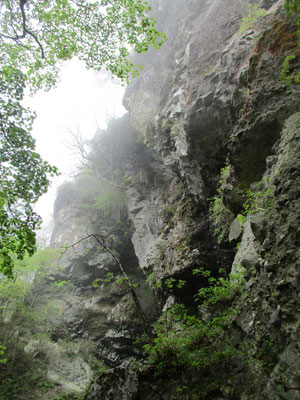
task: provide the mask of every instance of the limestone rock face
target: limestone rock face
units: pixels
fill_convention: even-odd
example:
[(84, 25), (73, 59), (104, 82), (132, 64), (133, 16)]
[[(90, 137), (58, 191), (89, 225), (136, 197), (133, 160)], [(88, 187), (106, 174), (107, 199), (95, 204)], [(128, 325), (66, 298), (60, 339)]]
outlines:
[[(138, 264), (131, 240), (131, 229), (127, 216), (125, 204), (117, 210), (117, 215), (104, 214), (102, 208), (96, 207), (89, 201), (89, 208), (79, 195), (84, 189), (75, 182), (64, 187), (56, 201), (54, 215), (56, 224), (51, 240), (52, 247), (65, 246), (57, 266), (50, 267), (44, 279), (36, 279), (30, 296), (31, 310), (37, 316), (45, 316), (42, 320), (38, 319), (20, 334), (19, 341), (26, 357), (32, 360), (37, 375), (41, 375), (44, 385), (37, 396), (38, 386), (32, 390), (32, 398), (43, 400), (55, 399), (59, 396), (83, 396), (98, 370), (114, 367), (141, 357), (141, 346), (135, 342), (143, 333), (145, 328), (144, 321), (139, 313), (127, 281), (127, 277), (132, 284), (140, 306), (147, 319), (154, 320), (158, 314), (158, 304)], [(6, 308), (7, 322), (12, 324), (15, 309)], [(100, 234), (97, 241), (91, 233)], [(123, 273), (118, 263), (122, 265)], [(102, 241), (106, 247), (101, 246)]]
[[(161, 87), (166, 87), (164, 65), (168, 66), (168, 82), (172, 81), (169, 92), (161, 98), (159, 107), (147, 121), (147, 129), (133, 125), (140, 140), (144, 142), (143, 159), (134, 174), (135, 178), (127, 190), (128, 211), (134, 226), (133, 242), (141, 267), (145, 269), (154, 269), (158, 279), (163, 279), (181, 270), (182, 260), (172, 249), (175, 244), (183, 250), (183, 246), (179, 242), (194, 232), (197, 237), (194, 246), (188, 246), (193, 251), (205, 242), (205, 247), (201, 251), (201, 256), (211, 264), (228, 265), (232, 262), (232, 255), (229, 250), (216, 247), (209, 233), (207, 217), (207, 206), (217, 184), (220, 169), (226, 160), (232, 165), (232, 183), (223, 195), (225, 204), (235, 215), (240, 212), (245, 199), (242, 193), (252, 183), (261, 179), (265, 169), (266, 158), (272, 154), (272, 147), (278, 139), (285, 118), (299, 109), (299, 95), (296, 87), (291, 90), (279, 81), (281, 66), (287, 50), (287, 39), (294, 52), (298, 52), (294, 27), (286, 17), (279, 1), (264, 3), (268, 10), (267, 16), (242, 33), (238, 32), (241, 17), (246, 13), (246, 5), (241, 2), (206, 2), (189, 2), (180, 19), (176, 14), (173, 22), (179, 29), (171, 31), (171, 41), (164, 52), (164, 58), (169, 57), (170, 61), (157, 65), (155, 55), (147, 68), (147, 73), (130, 86), (124, 98), (132, 120), (139, 120), (139, 107), (136, 102), (144, 101), (134, 92), (137, 85), (139, 90), (154, 91), (153, 98), (157, 99), (158, 93), (155, 86), (150, 87), (148, 83), (160, 77)], [(160, 267), (163, 256), (163, 247), (169, 249), (164, 267)], [(168, 21), (164, 27), (168, 31)]]
[[(53, 338), (65, 340), (64, 328), (73, 340), (81, 342), (90, 342), (90, 351), (100, 359), (110, 365), (117, 365), (128, 358), (139, 355), (140, 349), (134, 345), (134, 341), (143, 330), (143, 322), (140, 318), (126, 282), (116, 283), (118, 278), (124, 278), (115, 257), (119, 259), (130, 280), (137, 285), (136, 291), (142, 308), (149, 318), (153, 318), (156, 312), (155, 300), (149, 297), (149, 288), (141, 271), (130, 238), (130, 230), (125, 209), (118, 224), (122, 227), (116, 228), (105, 243), (112, 252), (115, 258), (98, 243), (94, 237), (89, 237), (86, 232), (104, 232), (103, 235), (113, 227), (110, 219), (102, 219), (98, 216), (101, 226), (97, 227), (91, 222), (77, 218), (80, 211), (79, 207), (73, 204), (73, 219), (65, 218), (69, 209), (69, 202), (60, 198), (56, 206), (56, 217), (57, 221), (56, 228), (52, 236), (52, 244), (62, 244), (62, 235), (66, 235), (68, 243), (76, 245), (68, 248), (60, 259), (61, 271), (51, 278), (55, 281), (67, 277), (71, 287), (61, 292), (59, 299), (61, 305), (63, 321), (58, 320), (57, 325), (53, 327)], [(57, 302), (56, 297), (60, 294), (47, 290), (47, 286), (43, 289), (44, 293), (39, 299), (39, 303)], [(94, 212), (93, 216), (97, 221), (97, 217)]]
[[(261, 17), (250, 21), (244, 30), (240, 30), (241, 18), (248, 15), (247, 2), (227, 0), (185, 0), (152, 0), (153, 14), (168, 38), (161, 50), (134, 57), (134, 62), (144, 64), (144, 72), (128, 86), (123, 101), (130, 114), (118, 120), (118, 127), (130, 136), (130, 146), (123, 146), (117, 173), (121, 176), (121, 191), (126, 197), (113, 219), (97, 208), (83, 207), (73, 186), (57, 197), (55, 208), (56, 223), (51, 245), (74, 244), (62, 257), (61, 268), (41, 287), (35, 289), (40, 293), (37, 310), (50, 303), (60, 313), (47, 328), (51, 340), (37, 342), (26, 339), (25, 351), (34, 357), (47, 359), (48, 378), (56, 382), (61, 373), (64, 390), (72, 390), (68, 373), (86, 393), (84, 400), (180, 400), (299, 400), (299, 295), (300, 101), (299, 83), (288, 86), (279, 80), (283, 62), (288, 54), (297, 55), (292, 68), (300, 67), (295, 21), (286, 15), (281, 1), (263, 0), (254, 3), (265, 9)], [(236, 312), (218, 339), (227, 338), (234, 350), (234, 357), (223, 360), (216, 371), (221, 351), (206, 369), (196, 366), (199, 358), (205, 358), (205, 352), (199, 351), (187, 368), (164, 362), (172, 350), (156, 355), (161, 365), (169, 365), (159, 374), (137, 341), (146, 333), (148, 342), (155, 343), (150, 325), (179, 303), (205, 323), (231, 306)], [(196, 277), (197, 270), (208, 271), (212, 279), (229, 272), (234, 293), (220, 305), (204, 304), (201, 308), (195, 300), (200, 289), (210, 288), (208, 276)], [(123, 279), (116, 257), (120, 260), (130, 281), (139, 285), (134, 289), (146, 318), (142, 319), (128, 283), (110, 280), (107, 274)], [(165, 323), (166, 344), (177, 334), (183, 349), (186, 334), (179, 321), (172, 332), (168, 316)], [(106, 251), (89, 232), (101, 233), (115, 256)], [(53, 292), (51, 284), (65, 280), (71, 285)], [(223, 381), (216, 386), (213, 381), (203, 389), (203, 384), (214, 374)], [(75, 343), (75, 352), (65, 347)], [(208, 335), (213, 347), (216, 338)]]
[[(272, 194), (271, 202), (266, 205), (264, 209), (258, 209), (256, 213), (250, 216), (232, 267), (237, 270), (243, 268), (248, 278), (246, 286), (247, 296), (243, 303), (243, 308), (238, 318), (237, 323), (244, 333), (244, 340), (250, 342), (251, 336), (255, 336), (256, 346), (266, 346), (266, 341), (270, 345), (268, 353), (274, 364), (269, 377), (263, 377), (263, 372), (258, 370), (254, 371), (253, 389), (260, 387), (260, 394), (256, 395), (256, 399), (271, 398), (299, 399), (299, 395), (296, 390), (290, 389), (298, 386), (297, 374), (292, 366), (297, 364), (296, 358), (298, 353), (297, 346), (299, 339), (299, 316), (297, 287), (299, 286), (299, 249), (298, 242), (299, 228), (298, 223), (300, 215), (299, 199), (300, 160), (299, 133), (300, 113), (296, 113), (287, 119), (279, 141), (275, 147), (272, 162), (269, 158), (268, 166), (262, 180), (267, 188), (272, 188)], [(278, 393), (278, 377), (286, 380), (286, 391)], [(249, 400), (252, 395), (249, 387), (249, 393), (243, 397)], [(268, 201), (267, 195), (262, 193), (264, 203)]]
[[(267, 370), (258, 362), (233, 376), (224, 390), (209, 398), (218, 399), (298, 399), (296, 369), (289, 367), (286, 377), (283, 371), (286, 365), (295, 364), (298, 318), (296, 314), (298, 249), (298, 232), (292, 221), (298, 221), (299, 203), (296, 207), (299, 170), (299, 151), (297, 145), (299, 109), (299, 87), (288, 87), (279, 80), (282, 63), (289, 50), (299, 55), (295, 27), (287, 17), (280, 1), (264, 1), (259, 4), (267, 9), (267, 14), (243, 32), (238, 32), (241, 17), (248, 13), (244, 2), (189, 2), (180, 16), (174, 14), (173, 23), (178, 28), (170, 31), (170, 40), (163, 55), (164, 63), (158, 65), (154, 54), (147, 67), (147, 71), (126, 90), (125, 103), (130, 113), (131, 122), (139, 137), (141, 158), (126, 191), (129, 216), (134, 226), (132, 240), (141, 268), (168, 292), (166, 283), (170, 278), (187, 280), (186, 289), (175, 290), (176, 300), (185, 301), (197, 288), (191, 272), (199, 264), (215, 272), (222, 267), (244, 277), (246, 299), (236, 300), (236, 306), (241, 309), (233, 336), (252, 349), (249, 354), (265, 353), (273, 367)], [(227, 164), (231, 169), (222, 184), (222, 201), (231, 219), (227, 221), (229, 227), (244, 209), (248, 191), (258, 193), (257, 206), (245, 220), (242, 238), (240, 233), (229, 242), (215, 237), (211, 219), (208, 209), (219, 185), (220, 169)], [(151, 399), (154, 393), (157, 399), (180, 399), (162, 378), (152, 379), (142, 374), (138, 379), (139, 389), (134, 388), (129, 398)], [(283, 284), (285, 296), (276, 287)], [(145, 118), (141, 117), (141, 109), (145, 110)], [(168, 33), (168, 21), (163, 29)], [(240, 239), (238, 251), (234, 247)], [(138, 93), (147, 93), (143, 99)], [(281, 389), (275, 388), (281, 380)]]
[(26, 353), (31, 355), (38, 360), (42, 360), (47, 366), (47, 377), (50, 382), (60, 382), (61, 387), (66, 391), (78, 392), (79, 393), (83, 392), (88, 384), (92, 377), (92, 372), (90, 367), (84, 359), (71, 353), (70, 350), (64, 349), (57, 343), (53, 343), (44, 341), (32, 341), (27, 344), (24, 349)]

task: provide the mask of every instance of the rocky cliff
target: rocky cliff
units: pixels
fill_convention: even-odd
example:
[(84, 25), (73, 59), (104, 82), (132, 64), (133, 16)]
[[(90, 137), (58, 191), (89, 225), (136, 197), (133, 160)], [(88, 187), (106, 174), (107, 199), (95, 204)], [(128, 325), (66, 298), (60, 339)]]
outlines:
[[(82, 175), (62, 189), (55, 204), (55, 227), (52, 239), (52, 247), (69, 243), (69, 248), (62, 257), (60, 270), (51, 276), (52, 282), (71, 282), (67, 290), (48, 291), (49, 281), (34, 289), (43, 293), (36, 308), (53, 301), (62, 313), (49, 328), (50, 340), (26, 340), (25, 352), (40, 360), (47, 370), (47, 379), (56, 384), (56, 388), (48, 388), (40, 398), (77, 398), (76, 393), (86, 400), (210, 399), (215, 400), (299, 400), (299, 328), (300, 110), (299, 84), (288, 85), (279, 79), (286, 55), (295, 54), (292, 69), (299, 67), (300, 50), (297, 45), (296, 22), (286, 15), (281, 1), (263, 0), (248, 6), (245, 1), (219, 0), (189, 0), (185, 2), (153, 0), (153, 11), (168, 39), (162, 49), (133, 59), (144, 64), (143, 73), (128, 86), (124, 99), (128, 114), (107, 128), (111, 135), (96, 133), (89, 159), (93, 175)], [(114, 150), (107, 171), (104, 162), (111, 144)]]

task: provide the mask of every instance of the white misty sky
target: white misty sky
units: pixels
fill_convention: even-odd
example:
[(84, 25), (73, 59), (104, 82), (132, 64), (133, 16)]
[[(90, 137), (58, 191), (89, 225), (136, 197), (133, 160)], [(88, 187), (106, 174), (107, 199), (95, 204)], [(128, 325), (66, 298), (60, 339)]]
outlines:
[(32, 109), (36, 111), (37, 115), (33, 129), (33, 135), (36, 140), (37, 150), (46, 161), (57, 166), (62, 174), (60, 177), (54, 179), (52, 185), (47, 194), (39, 200), (35, 208), (42, 217), (45, 223), (49, 222), (52, 216), (56, 190), (59, 184), (70, 178), (70, 174), (76, 169), (76, 156), (72, 155), (72, 151), (69, 147), (71, 142), (70, 131), (79, 129), (83, 138), (92, 139), (97, 127), (104, 128), (108, 117), (123, 115), (126, 111), (122, 104), (124, 89), (119, 82), (108, 80), (105, 74), (85, 69), (84, 64), (77, 60), (70, 60), (62, 67), (60, 82), (56, 88), (48, 92), (40, 92), (33, 96), (27, 96), (24, 103)]

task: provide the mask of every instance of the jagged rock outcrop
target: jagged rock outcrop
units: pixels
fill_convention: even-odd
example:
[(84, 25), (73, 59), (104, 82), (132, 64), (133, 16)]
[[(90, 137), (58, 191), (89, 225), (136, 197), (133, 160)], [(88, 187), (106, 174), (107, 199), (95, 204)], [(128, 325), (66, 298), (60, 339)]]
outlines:
[[(25, 376), (23, 370), (17, 373), (33, 386), (30, 395), (26, 387), (26, 392), (18, 394), (18, 399), (40, 399), (81, 398), (92, 381), (96, 371), (106, 368), (119, 365), (141, 357), (141, 346), (135, 342), (143, 333), (145, 329), (144, 321), (138, 311), (128, 283), (118, 264), (118, 260), (132, 285), (136, 286), (134, 292), (147, 319), (154, 320), (158, 314), (158, 307), (144, 276), (139, 268), (131, 240), (131, 227), (129, 222), (122, 192), (98, 181), (93, 175), (79, 176), (72, 182), (66, 183), (60, 188), (54, 209), (55, 226), (51, 240), (51, 246), (59, 251), (58, 265), (51, 265), (43, 274), (43, 280), (38, 273), (30, 295), (26, 300), (33, 315), (46, 317), (39, 318), (20, 333), (19, 341), (24, 355), (20, 354), (18, 358), (29, 358), (28, 369), (33, 375), (33, 379)], [(40, 387), (33, 380), (34, 376), (42, 382)], [(13, 318), (14, 308), (12, 308), (10, 318)], [(105, 243), (105, 249), (100, 243)]]
[[(160, 235), (162, 227), (161, 216), (171, 203), (175, 209), (184, 205), (183, 197), (194, 203), (193, 207), (205, 219), (208, 200), (213, 194), (219, 177), (220, 168), (225, 164), (226, 157), (235, 170), (234, 184), (226, 198), (229, 206), (236, 215), (245, 200), (242, 193), (251, 183), (259, 180), (264, 172), (266, 157), (270, 155), (286, 117), (299, 110), (299, 97), (297, 89), (291, 90), (280, 82), (280, 73), (283, 60), (288, 51), (299, 52), (294, 27), (284, 14), (280, 2), (276, 2), (265, 19), (249, 30), (238, 34), (239, 18), (245, 11), (245, 4), (209, 4), (191, 2), (190, 8), (199, 17), (191, 22), (189, 18), (186, 23), (190, 26), (185, 31), (185, 44), (174, 45), (171, 57), (174, 61), (171, 91), (168, 98), (160, 101), (161, 110), (150, 120), (145, 137), (145, 152), (151, 160), (145, 165), (140, 166), (139, 172), (146, 169), (153, 182), (148, 177), (148, 190), (144, 184), (134, 185), (127, 190), (129, 213), (135, 225), (133, 240), (141, 266), (147, 265), (147, 257), (152, 259), (153, 245)], [(130, 104), (130, 118), (135, 118), (135, 98), (129, 92), (125, 104)], [(210, 260), (217, 249), (206, 249)], [(149, 77), (144, 81), (139, 82), (139, 88), (148, 85)], [(158, 68), (153, 71), (154, 76), (161, 74)], [(212, 17), (218, 26), (211, 24)], [(174, 231), (174, 242), (178, 233)], [(146, 198), (143, 191), (148, 191)], [(168, 231), (167, 238), (172, 237)], [(200, 26), (200, 31), (195, 29)]]
[[(27, 354), (46, 360), (49, 381), (55, 381), (62, 375), (61, 391), (72, 389), (69, 374), (85, 393), (84, 400), (173, 400), (177, 399), (244, 400), (299, 400), (299, 282), (300, 94), (299, 83), (288, 86), (279, 80), (283, 62), (287, 54), (296, 54), (293, 69), (300, 66), (295, 21), (285, 13), (281, 1), (265, 0), (253, 3), (266, 9), (257, 20), (251, 19), (244, 30), (240, 31), (241, 18), (248, 14), (245, 1), (219, 0), (186, 0), (186, 5), (176, 0), (152, 0), (153, 8), (162, 30), (166, 32), (168, 41), (161, 50), (133, 58), (144, 65), (143, 74), (129, 85), (123, 100), (130, 114), (115, 122), (118, 162), (111, 175), (113, 183), (117, 169), (118, 191), (112, 192), (113, 185), (101, 182), (100, 138), (96, 134), (92, 154), (94, 176), (66, 184), (56, 200), (55, 213), (56, 222), (51, 245), (75, 244), (62, 257), (61, 266), (43, 286), (35, 289), (40, 295), (36, 308), (54, 302), (61, 312), (49, 328), (50, 341), (25, 341)], [(120, 285), (108, 279), (107, 273), (123, 279), (117, 261), (92, 237), (93, 232), (107, 237), (106, 244), (120, 260), (130, 280), (140, 285), (134, 290), (150, 323), (166, 316), (164, 329), (151, 331), (139, 313), (127, 283)], [(185, 360), (179, 366), (171, 347), (152, 351), (152, 362), (135, 340), (148, 333), (148, 348), (158, 344), (160, 337), (175, 338), (178, 354), (186, 346)], [(178, 302), (185, 308), (184, 322), (168, 313)], [(199, 306), (199, 289), (216, 298)], [(50, 290), (51, 284), (67, 280), (70, 284), (66, 290)], [(107, 207), (120, 193), (127, 196), (107, 213)], [(186, 344), (189, 333), (187, 324), (195, 337), (202, 328), (204, 334)], [(77, 355), (62, 345), (65, 341), (75, 344)], [(207, 340), (215, 351), (210, 359), (207, 355)], [(123, 143), (118, 135), (123, 129), (127, 139)], [(211, 282), (215, 282), (220, 291), (213, 292)], [(108, 199), (101, 197), (106, 190), (112, 194)], [(232, 271), (231, 279), (218, 278)], [(220, 323), (220, 314), (227, 320)], [(207, 365), (198, 362), (203, 358)], [(87, 358), (79, 348), (84, 348)]]
[[(280, 81), (280, 73), (285, 56), (291, 53), (299, 55), (295, 26), (291, 19), (287, 17), (280, 1), (260, 2), (268, 10), (266, 15), (243, 32), (238, 32), (241, 17), (247, 13), (245, 4), (241, 2), (191, 2), (180, 15), (174, 15), (173, 24), (179, 28), (168, 31), (168, 23), (164, 28), (171, 37), (163, 56), (164, 64), (157, 65), (155, 57), (144, 75), (130, 86), (125, 95), (125, 104), (129, 110), (132, 125), (144, 146), (139, 145), (143, 154), (126, 191), (129, 216), (135, 226), (132, 239), (137, 257), (144, 272), (162, 285), (166, 296), (168, 292), (168, 279), (187, 280), (186, 287), (175, 291), (175, 299), (188, 303), (199, 287), (192, 275), (192, 270), (199, 265), (216, 272), (221, 266), (245, 276), (245, 295), (235, 300), (234, 305), (239, 311), (235, 327), (231, 327), (233, 341), (240, 342), (243, 349), (248, 349), (248, 360), (241, 361), (226, 378), (223, 388), (199, 398), (220, 399), (299, 399), (299, 384), (297, 376), (297, 331), (299, 316), (296, 312), (298, 277), (297, 273), (299, 232), (296, 226), (299, 216), (298, 191), (299, 165), (299, 150), (296, 145), (299, 132), (299, 89), (297, 85), (289, 87)], [(178, 394), (175, 390), (176, 378), (168, 376), (153, 378), (149, 372), (139, 374), (131, 391), (119, 396), (125, 399), (168, 399), (197, 398), (192, 392)], [(216, 227), (220, 230), (227, 228), (218, 239), (211, 214), (212, 197), (220, 187), (220, 169), (228, 164), (228, 172), (221, 183), (222, 203), (226, 211), (224, 225)], [(247, 218), (243, 227), (236, 221), (239, 231), (232, 242), (228, 241), (229, 227), (243, 210), (249, 191), (256, 194), (256, 205)], [(93, 399), (104, 399), (111, 378), (99, 377), (100, 390), (93, 389)], [(202, 378), (192, 374), (189, 378), (197, 388)], [(187, 387), (190, 383), (182, 378), (181, 384)], [(238, 252), (234, 247), (240, 239)], [(121, 388), (124, 384), (123, 377), (119, 382)]]
[[(92, 350), (97, 357), (109, 365), (117, 365), (130, 357), (139, 357), (140, 349), (134, 343), (136, 337), (144, 330), (143, 321), (138, 314), (126, 281), (122, 282), (124, 278), (117, 262), (118, 258), (131, 282), (138, 286), (135, 290), (144, 311), (151, 320), (156, 312), (156, 306), (149, 293), (149, 288), (138, 266), (138, 262), (130, 239), (131, 235), (131, 229), (123, 201), (116, 215), (110, 214), (116, 210), (110, 208), (110, 203), (104, 214), (101, 204), (97, 206), (90, 204), (88, 210), (81, 199), (76, 198), (76, 181), (72, 197), (68, 186), (57, 198), (55, 208), (55, 218), (57, 222), (52, 237), (52, 246), (68, 246), (60, 260), (61, 269), (51, 279), (59, 282), (67, 277), (71, 285), (70, 289), (61, 294), (60, 300), (63, 308), (63, 324), (73, 340), (82, 342), (90, 341)], [(60, 338), (60, 324), (54, 328), (53, 336), (56, 340)], [(105, 244), (112, 252), (114, 257), (101, 245), (102, 239)], [(38, 301), (51, 301), (51, 294)], [(99, 241), (90, 234), (101, 234)], [(63, 331), (61, 339), (66, 336)], [(88, 196), (92, 195), (89, 188)], [(121, 282), (117, 283), (118, 277)], [(70, 219), (70, 208), (72, 216)]]
[[(299, 377), (297, 372), (299, 333), (298, 293), (299, 283), (299, 228), (298, 223), (300, 215), (298, 200), (299, 196), (300, 162), (299, 132), (300, 113), (296, 113), (287, 119), (279, 140), (274, 149), (274, 155), (267, 160), (267, 169), (262, 179), (264, 190), (262, 207), (254, 214), (249, 217), (249, 227), (245, 229), (241, 244), (235, 257), (234, 265), (240, 264), (244, 267), (248, 280), (246, 285), (247, 297), (244, 301), (243, 307), (237, 320), (237, 324), (243, 331), (244, 340), (254, 344), (253, 352), (257, 357), (266, 358), (270, 364), (264, 372), (264, 365), (252, 369), (253, 379), (244, 392), (240, 390), (240, 396), (244, 396), (247, 391), (249, 399), (254, 391), (257, 399), (272, 398), (295, 399), (299, 398)], [(266, 204), (268, 197), (266, 192), (269, 188), (272, 192), (270, 203)], [(279, 383), (283, 384), (283, 388), (278, 388)]]

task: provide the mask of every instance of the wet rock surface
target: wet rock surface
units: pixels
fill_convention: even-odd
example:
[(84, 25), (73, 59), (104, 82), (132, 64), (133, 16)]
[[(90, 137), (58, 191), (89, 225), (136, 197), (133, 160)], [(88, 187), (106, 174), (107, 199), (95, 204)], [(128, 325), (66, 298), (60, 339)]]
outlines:
[[(296, 312), (299, 299), (297, 291), (299, 255), (297, 248), (299, 242), (297, 226), (299, 216), (298, 187), (299, 170), (298, 125), (299, 95), (297, 85), (292, 88), (287, 87), (279, 81), (282, 62), (289, 47), (297, 53), (295, 30), (277, 1), (263, 5), (269, 8), (267, 16), (246, 32), (236, 33), (234, 21), (238, 13), (245, 11), (237, 5), (233, 13), (229, 6), (231, 34), (230, 29), (211, 45), (220, 46), (222, 52), (216, 53), (211, 49), (211, 66), (201, 60), (196, 68), (198, 53), (194, 50), (206, 46), (205, 38), (185, 32), (185, 47), (177, 50), (175, 72), (169, 97), (164, 99), (161, 110), (150, 119), (147, 130), (139, 131), (144, 137), (144, 151), (149, 157), (148, 169), (153, 180), (132, 184), (127, 190), (128, 203), (135, 205), (129, 208), (129, 215), (134, 225), (133, 243), (145, 273), (152, 272), (162, 283), (168, 278), (184, 278), (191, 282), (190, 271), (200, 264), (216, 269), (223, 266), (245, 276), (245, 298), (235, 304), (240, 311), (233, 334), (249, 351), (247, 363), (230, 378), (221, 394), (209, 397), (215, 399), (299, 399), (297, 368), (295, 359), (299, 316)], [(231, 164), (230, 174), (223, 195), (233, 219), (243, 210), (246, 191), (260, 181), (264, 191), (271, 191), (273, 200), (262, 205), (248, 216), (243, 227), (239, 224), (239, 233), (232, 233), (232, 245), (218, 243), (211, 231), (208, 215), (208, 202), (218, 184), (219, 172), (225, 161)], [(133, 391), (130, 398), (149, 399), (154, 395), (159, 399), (182, 399), (170, 388), (163, 388), (168, 380), (151, 378), (140, 374), (138, 395)], [(211, 3), (195, 21), (217, 11)], [(178, 299), (184, 299), (187, 293), (176, 293)], [(129, 107), (133, 120), (135, 110)], [(238, 251), (233, 248), (240, 239)], [(145, 84), (141, 79), (139, 87)]]
[[(247, 14), (246, 2), (240, 1), (187, 1), (186, 7), (176, 0), (164, 3), (154, 1), (153, 6), (162, 13), (158, 20), (169, 39), (162, 51), (146, 54), (141, 61), (145, 66), (144, 74), (129, 85), (123, 101), (130, 114), (118, 122), (137, 139), (130, 149), (130, 161), (124, 167), (124, 187), (126, 202), (119, 218), (126, 229), (113, 230), (109, 219), (101, 228), (101, 232), (112, 232), (108, 243), (123, 265), (131, 281), (138, 284), (136, 293), (148, 320), (152, 322), (176, 303), (184, 304), (190, 311), (197, 309), (194, 297), (207, 282), (203, 277), (197, 280), (192, 270), (199, 268), (211, 271), (212, 276), (217, 276), (219, 269), (234, 273), (233, 282), (243, 279), (243, 288), (229, 301), (237, 313), (226, 333), (237, 353), (235, 358), (221, 365), (219, 373), (223, 383), (202, 393), (201, 384), (207, 380), (211, 371), (181, 371), (169, 369), (157, 376), (153, 366), (144, 363), (145, 354), (137, 340), (147, 329), (138, 312), (128, 285), (102, 281), (110, 272), (121, 278), (116, 260), (92, 241), (85, 241), (66, 253), (62, 260), (62, 271), (52, 278), (55, 282), (68, 277), (72, 285), (68, 290), (53, 292), (45, 285), (37, 307), (54, 302), (62, 316), (51, 323), (51, 342), (26, 342), (26, 351), (34, 357), (47, 357), (49, 379), (56, 380), (56, 375), (62, 374), (64, 388), (70, 390), (70, 378), (87, 391), (84, 400), (151, 400), (201, 399), (220, 400), (299, 400), (299, 319), (300, 122), (300, 96), (298, 83), (289, 87), (279, 80), (284, 57), (291, 53), (299, 55), (295, 25), (285, 12), (280, 1), (263, 0), (257, 3), (268, 12), (243, 32), (239, 31), (241, 18)], [(99, 226), (102, 215), (85, 215), (70, 191), (69, 197), (58, 197), (55, 208), (56, 224), (51, 245), (75, 243)], [(61, 345), (66, 340), (86, 348), (87, 359), (79, 351), (76, 358)], [(204, 322), (216, 312), (214, 307), (201, 310)], [(185, 286), (173, 288), (173, 282), (185, 281)], [(100, 370), (90, 367), (95, 361), (102, 364)], [(100, 280), (100, 285), (93, 286), (94, 280)]]

